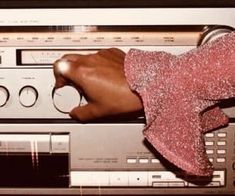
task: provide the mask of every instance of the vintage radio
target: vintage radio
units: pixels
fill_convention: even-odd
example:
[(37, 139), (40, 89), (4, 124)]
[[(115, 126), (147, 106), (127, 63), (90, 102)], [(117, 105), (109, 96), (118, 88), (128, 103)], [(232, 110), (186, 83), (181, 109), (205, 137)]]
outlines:
[(71, 53), (84, 54), (94, 53), (103, 48), (117, 47), (126, 52), (131, 48), (137, 48), (145, 50), (162, 50), (176, 54), (180, 54), (204, 44), (234, 30), (235, 26), (235, 4), (230, 1), (217, 2), (203, 1), (190, 1), (186, 3), (173, 3), (169, 1), (160, 2), (152, 1), (133, 1), (123, 2), (112, 0), (109, 5), (106, 1), (0, 1), (0, 20), (0, 194), (59, 195), (107, 195), (130, 194), (135, 195), (214, 194), (235, 194), (235, 99), (228, 100), (221, 105), (230, 118), (230, 126), (205, 134), (205, 143), (208, 155), (215, 168), (212, 178), (204, 178), (185, 176), (172, 165), (162, 158), (144, 139), (142, 132), (144, 125), (144, 117), (137, 117), (109, 119), (87, 123), (81, 123), (70, 119), (68, 112), (77, 104), (85, 104), (85, 99), (81, 96), (71, 87), (65, 87), (58, 90), (54, 90), (53, 62), (65, 54)]

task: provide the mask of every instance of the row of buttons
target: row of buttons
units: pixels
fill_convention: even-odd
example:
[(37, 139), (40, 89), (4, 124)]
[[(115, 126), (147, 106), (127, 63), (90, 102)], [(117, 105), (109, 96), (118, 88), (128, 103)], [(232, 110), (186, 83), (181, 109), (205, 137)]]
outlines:
[(154, 158), (149, 160), (148, 158), (138, 158), (140, 159), (134, 158), (127, 158), (127, 160), (126, 160), (128, 164), (132, 164), (139, 163), (143, 164), (152, 163), (160, 163), (160, 161), (158, 159)]
[[(130, 164), (134, 164), (138, 163), (142, 164), (153, 163), (159, 163), (161, 162), (157, 159), (150, 159), (152, 160), (144, 159), (140, 159), (138, 160), (133, 158), (129, 158), (128, 160), (127, 158), (127, 163)], [(226, 162), (226, 158), (224, 157), (218, 157), (220, 158), (216, 158), (216, 162), (218, 163), (222, 163)], [(214, 150), (207, 150), (207, 154), (209, 155), (214, 153), (212, 151)], [(214, 158), (209, 158), (209, 161), (212, 162), (214, 161)], [(223, 151), (222, 149), (221, 152)]]
[[(216, 152), (217, 154), (222, 155), (226, 154), (226, 150), (224, 149), (218, 149)], [(208, 155), (214, 154), (214, 150), (212, 149), (207, 149), (206, 152)]]
[[(192, 179), (191, 182), (187, 182), (182, 179), (178, 177), (173, 173), (169, 171), (71, 171), (71, 186), (129, 186), (134, 186), (139, 187), (137, 186), (152, 187), (201, 187), (196, 184), (199, 181), (196, 179)], [(210, 183), (206, 185), (212, 187), (225, 186), (225, 171), (214, 171), (213, 176)]]
[[(217, 146), (226, 146), (227, 142), (226, 144), (226, 141), (218, 141), (216, 142)], [(213, 141), (206, 141), (205, 144), (207, 146), (214, 146), (215, 144), (215, 142)]]
[[(225, 163), (226, 162), (226, 158), (222, 157), (218, 158), (216, 158), (216, 162), (219, 163)], [(214, 158), (209, 158), (210, 163), (211, 162), (214, 162)]]
[[(138, 158), (140, 159), (134, 158), (127, 158), (126, 161), (128, 164), (134, 164), (138, 163), (142, 164), (153, 163), (160, 163), (159, 159), (154, 158), (149, 160), (148, 158)], [(216, 152), (218, 155), (224, 155), (226, 154), (226, 150), (224, 149), (217, 149)], [(218, 157), (217, 159), (216, 157), (216, 162), (221, 163), (225, 162), (226, 160), (226, 158), (224, 157)], [(215, 150), (213, 149), (207, 149), (206, 151), (207, 155), (213, 155), (215, 152)], [(215, 160), (212, 158), (208, 159), (212, 162)]]
[(208, 138), (212, 138), (216, 136), (214, 135), (216, 135), (221, 138), (223, 138), (227, 137), (227, 133), (223, 132), (218, 132), (217, 134), (215, 133), (207, 133), (204, 135)]

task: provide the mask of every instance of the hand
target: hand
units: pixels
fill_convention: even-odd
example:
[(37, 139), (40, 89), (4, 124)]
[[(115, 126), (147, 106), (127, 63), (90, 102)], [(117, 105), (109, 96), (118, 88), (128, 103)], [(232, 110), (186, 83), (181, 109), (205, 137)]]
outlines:
[[(143, 107), (140, 97), (137, 94), (130, 90), (125, 77), (124, 68), (124, 63), (125, 53), (117, 48), (112, 48), (110, 49), (105, 49), (101, 50), (95, 54), (82, 55), (78, 54), (73, 54), (65, 55), (54, 63), (54, 74), (56, 81), (55, 87), (60, 88), (66, 85), (71, 85), (71, 84), (80, 90), (86, 98), (88, 104), (76, 107), (69, 113), (71, 117), (82, 121), (86, 121), (98, 118), (141, 111)], [(61, 73), (57, 65), (62, 61), (69, 63), (69, 70)]]

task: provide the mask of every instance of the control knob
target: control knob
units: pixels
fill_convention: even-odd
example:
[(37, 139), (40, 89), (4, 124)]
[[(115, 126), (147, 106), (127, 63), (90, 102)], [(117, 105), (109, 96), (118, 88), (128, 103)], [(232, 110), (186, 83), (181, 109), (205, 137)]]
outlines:
[(19, 92), (19, 100), (22, 106), (23, 105), (25, 107), (32, 107), (36, 102), (38, 98), (38, 93), (36, 89), (32, 86), (24, 86), (24, 88), (23, 86)]
[(207, 28), (202, 35), (198, 43), (198, 46), (203, 45), (208, 42), (210, 42), (215, 40), (220, 37), (233, 31), (235, 30), (231, 27), (227, 26), (215, 26), (213, 27)]
[(75, 88), (71, 86), (64, 86), (64, 87), (56, 89), (54, 87), (52, 94), (53, 102), (54, 106), (59, 112), (64, 113), (68, 113), (75, 107), (80, 105), (81, 103), (82, 96), (81, 95), (76, 88)]
[(10, 95), (9, 92), (6, 87), (2, 86), (0, 86), (0, 107), (2, 107), (6, 104), (9, 99)]

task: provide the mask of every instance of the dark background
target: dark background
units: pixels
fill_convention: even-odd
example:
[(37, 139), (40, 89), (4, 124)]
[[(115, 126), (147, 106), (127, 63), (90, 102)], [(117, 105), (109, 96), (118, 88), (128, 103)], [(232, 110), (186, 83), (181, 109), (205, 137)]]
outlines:
[(235, 7), (235, 0), (0, 0), (0, 8), (113, 8), (140, 8), (163, 7), (176, 7), (174, 8), (181, 7)]

